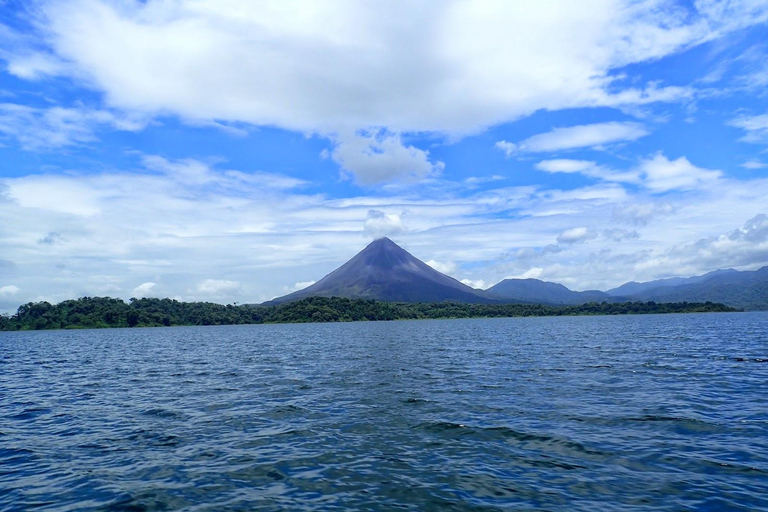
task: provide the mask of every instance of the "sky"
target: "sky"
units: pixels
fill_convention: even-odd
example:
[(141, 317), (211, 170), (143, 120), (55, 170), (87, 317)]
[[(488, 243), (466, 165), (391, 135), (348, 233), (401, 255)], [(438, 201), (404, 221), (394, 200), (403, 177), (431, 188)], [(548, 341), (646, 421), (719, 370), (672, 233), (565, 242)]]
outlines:
[(561, 283), (575, 290), (612, 288), (625, 282), (697, 275), (721, 268), (752, 270), (768, 264), (768, 1), (542, 0), (535, 2), (432, 0), (379, 2), (288, 0), (0, 0), (0, 311), (10, 312), (30, 300), (55, 302), (83, 296), (160, 297), (228, 303), (257, 303), (307, 286), (342, 264), (374, 239), (385, 235), (428, 264), (474, 287), (486, 288), (506, 278), (534, 278)]

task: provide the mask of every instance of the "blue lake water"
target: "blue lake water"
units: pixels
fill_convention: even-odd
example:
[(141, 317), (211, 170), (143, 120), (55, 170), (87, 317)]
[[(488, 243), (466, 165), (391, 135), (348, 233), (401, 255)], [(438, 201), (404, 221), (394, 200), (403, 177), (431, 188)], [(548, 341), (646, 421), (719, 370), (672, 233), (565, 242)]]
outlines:
[(603, 317), (531, 318), (0, 333), (0, 510), (452, 510), (695, 511), (768, 510), (768, 313), (740, 313)]

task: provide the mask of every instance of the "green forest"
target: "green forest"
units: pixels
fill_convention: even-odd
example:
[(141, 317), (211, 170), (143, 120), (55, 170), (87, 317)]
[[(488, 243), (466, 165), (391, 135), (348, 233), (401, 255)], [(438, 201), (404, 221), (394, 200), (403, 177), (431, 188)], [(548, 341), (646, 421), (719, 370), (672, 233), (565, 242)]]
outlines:
[(332, 322), (422, 319), (519, 317), (528, 316), (555, 316), (645, 314), (737, 311), (718, 303), (658, 303), (652, 302), (596, 303), (559, 307), (524, 304), (468, 304), (447, 302), (439, 303), (399, 303), (357, 299), (313, 297), (276, 306), (238, 305), (225, 305), (203, 302), (182, 302), (170, 299), (143, 298), (131, 300), (127, 303), (119, 299), (104, 297), (85, 297), (75, 300), (69, 300), (53, 305), (47, 302), (28, 303), (19, 307), (16, 315), (0, 316), (0, 331), (25, 330), (208, 325), (221, 325), (281, 323)]

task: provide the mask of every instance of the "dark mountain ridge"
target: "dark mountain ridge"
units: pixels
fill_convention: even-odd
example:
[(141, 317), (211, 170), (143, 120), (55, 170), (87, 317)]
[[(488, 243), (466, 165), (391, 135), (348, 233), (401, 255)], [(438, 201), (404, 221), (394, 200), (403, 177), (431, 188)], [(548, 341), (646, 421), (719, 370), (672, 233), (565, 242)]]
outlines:
[(487, 295), (501, 300), (538, 303), (556, 305), (574, 305), (592, 302), (615, 302), (620, 301), (604, 292), (596, 290), (580, 291), (573, 291), (561, 284), (533, 279), (510, 279), (504, 280), (485, 290)]
[(654, 290), (664, 288), (668, 288), (704, 282), (711, 278), (726, 275), (732, 275), (740, 273), (733, 269), (719, 269), (699, 276), (687, 277), (688, 278), (678, 277), (655, 280), (647, 282), (638, 282), (632, 281), (615, 288), (606, 291), (607, 295), (622, 297), (633, 296)]
[(659, 302), (719, 302), (731, 306), (751, 310), (768, 310), (768, 265), (754, 271), (743, 271), (729, 270), (712, 272), (687, 281), (683, 284), (675, 286), (652, 287), (646, 290), (631, 296), (632, 300), (651, 300)]
[(506, 279), (485, 290), (474, 289), (434, 269), (409, 253), (387, 238), (381, 238), (372, 242), (351, 259), (316, 283), (302, 290), (268, 301), (265, 306), (295, 301), (310, 297), (339, 297), (351, 299), (370, 299), (387, 302), (414, 302), (513, 303), (553, 305), (577, 305), (592, 302), (604, 302), (613, 303), (635, 301), (678, 302), (716, 302), (739, 308), (756, 310), (768, 309), (768, 266), (755, 271), (739, 271), (732, 269), (717, 270), (700, 276), (663, 279), (641, 283), (630, 282), (605, 292), (597, 290), (573, 291), (561, 284), (532, 279)]

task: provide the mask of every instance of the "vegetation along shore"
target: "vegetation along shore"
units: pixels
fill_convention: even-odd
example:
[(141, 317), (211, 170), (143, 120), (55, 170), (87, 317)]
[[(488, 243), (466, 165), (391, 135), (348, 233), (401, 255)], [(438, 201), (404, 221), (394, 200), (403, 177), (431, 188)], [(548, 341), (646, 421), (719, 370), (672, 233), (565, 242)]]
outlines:
[(182, 302), (170, 299), (143, 298), (131, 300), (127, 303), (120, 299), (104, 297), (85, 297), (75, 300), (69, 300), (53, 305), (47, 302), (28, 303), (19, 307), (16, 315), (0, 316), (0, 331), (55, 329), (103, 328), (284, 323), (379, 321), (419, 319), (482, 318), (540, 316), (609, 315), (714, 312), (731, 312), (739, 310), (717, 303), (658, 303), (654, 302), (594, 303), (561, 307), (530, 304), (470, 304), (450, 302), (430, 303), (405, 303), (358, 299), (314, 297), (275, 306), (226, 305), (204, 302)]

